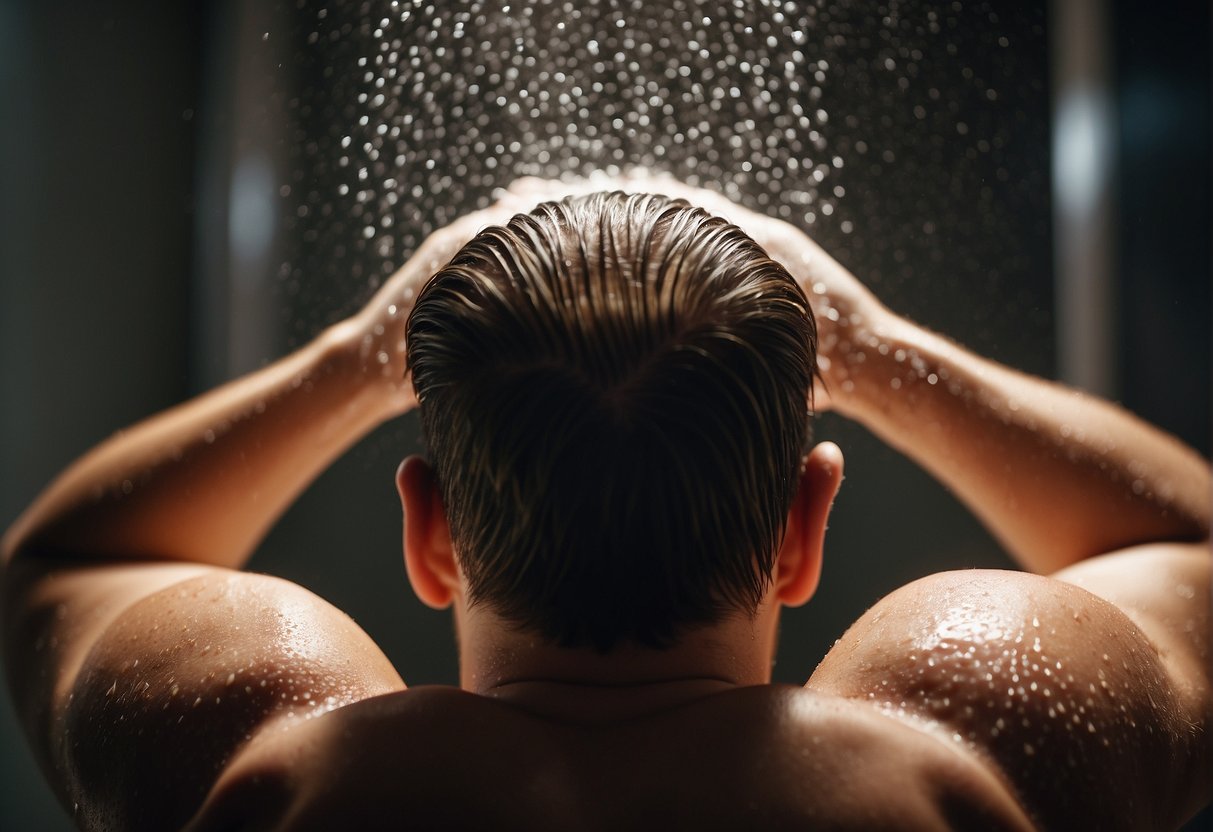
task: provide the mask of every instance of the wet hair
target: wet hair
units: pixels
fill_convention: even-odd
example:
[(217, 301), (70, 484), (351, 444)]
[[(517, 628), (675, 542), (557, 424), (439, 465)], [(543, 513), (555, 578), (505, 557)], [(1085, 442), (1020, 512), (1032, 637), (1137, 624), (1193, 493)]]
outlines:
[(739, 228), (679, 199), (615, 192), (545, 203), (475, 237), (425, 285), (407, 323), (408, 362), (420, 404), (422, 426), (471, 604), (486, 604), (507, 621), (562, 646), (608, 650), (622, 642), (665, 648), (689, 627), (718, 621), (727, 614), (753, 615), (769, 585), (808, 438), (811, 382), (816, 370), (816, 328), (807, 300), (791, 276)]

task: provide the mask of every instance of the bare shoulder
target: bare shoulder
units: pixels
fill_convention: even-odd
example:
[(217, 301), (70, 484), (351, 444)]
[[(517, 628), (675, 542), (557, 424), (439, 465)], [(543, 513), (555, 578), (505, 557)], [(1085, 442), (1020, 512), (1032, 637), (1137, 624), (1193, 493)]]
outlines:
[(368, 636), (347, 615), (300, 586), (278, 578), (210, 568), (201, 574), (154, 591), (124, 609), (95, 639), (62, 705), (62, 765), (83, 825), (138, 829), (179, 827), (197, 808), (231, 757), (249, 739), (272, 724), (302, 720), (364, 698), (404, 687), (390, 664)]
[[(742, 754), (751, 758), (746, 765), (760, 774), (750, 786), (760, 791), (764, 782), (783, 782), (786, 793), (801, 801), (813, 828), (854, 829), (1026, 830), (1033, 826), (1003, 780), (947, 738), (860, 702), (807, 689), (776, 686), (765, 697), (781, 718), (767, 725), (759, 762), (753, 749)], [(736, 736), (736, 747), (754, 749), (754, 736)]]
[(1116, 605), (1070, 582), (1018, 572), (975, 570), (932, 575), (893, 592), (860, 618), (827, 655), (809, 682), (808, 689), (857, 700), (951, 738), (955, 745), (982, 760), (1007, 784), (1036, 823), (1045, 828), (1159, 828), (1175, 823), (1176, 808), (1189, 799), (1174, 786), (1191, 779), (1188, 769), (1195, 764), (1201, 741), (1176, 692), (1163, 657), (1150, 637)]

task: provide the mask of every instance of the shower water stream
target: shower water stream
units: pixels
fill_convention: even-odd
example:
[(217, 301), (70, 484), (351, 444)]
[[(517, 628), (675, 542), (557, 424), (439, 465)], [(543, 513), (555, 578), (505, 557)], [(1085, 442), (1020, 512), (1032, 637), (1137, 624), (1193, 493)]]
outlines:
[(300, 0), (292, 11), (295, 30), (262, 35), (287, 40), (300, 82), (281, 102), (291, 124), (282, 208), (289, 260), (280, 270), (286, 294), (357, 304), (350, 285), (372, 289), (402, 263), (431, 230), (490, 201), (492, 192), (521, 176), (565, 178), (638, 167), (664, 172), (805, 228), (882, 294), (947, 261), (932, 281), (938, 290), (958, 287), (1023, 307), (1043, 335), (1049, 325), (1037, 287), (1018, 285), (1020, 276), (1036, 271), (1032, 250), (1047, 240), (1043, 5), (1007, 13), (986, 2), (866, 3), (688, 0), (579, 3), (572, 0), (526, 0), (514, 3), (367, 2), (345, 5)]

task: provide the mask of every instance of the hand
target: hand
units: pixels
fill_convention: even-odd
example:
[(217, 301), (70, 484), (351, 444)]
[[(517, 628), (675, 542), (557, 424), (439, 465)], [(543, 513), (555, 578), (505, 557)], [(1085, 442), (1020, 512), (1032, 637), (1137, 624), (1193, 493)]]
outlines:
[(369, 382), (382, 384), (391, 411), (395, 416), (411, 408), (416, 402), (411, 382), (406, 376), (406, 360), (405, 325), (415, 300), (428, 280), (454, 257), (462, 247), (486, 227), (505, 224), (516, 213), (530, 209), (534, 203), (516, 193), (507, 192), (492, 206), (466, 215), (429, 235), (405, 264), (392, 275), (360, 312), (340, 325), (341, 337), (356, 353), (357, 369)]
[(694, 198), (689, 194), (684, 198), (736, 224), (750, 236), (775, 260), (784, 266), (801, 287), (813, 310), (818, 332), (818, 361), (822, 384), (815, 384), (814, 403), (816, 410), (823, 411), (842, 401), (853, 387), (851, 376), (854, 364), (866, 349), (875, 345), (873, 330), (876, 321), (889, 315), (873, 294), (853, 275), (820, 247), (804, 232), (790, 223), (763, 215), (729, 202), (719, 195), (708, 205), (703, 197)]

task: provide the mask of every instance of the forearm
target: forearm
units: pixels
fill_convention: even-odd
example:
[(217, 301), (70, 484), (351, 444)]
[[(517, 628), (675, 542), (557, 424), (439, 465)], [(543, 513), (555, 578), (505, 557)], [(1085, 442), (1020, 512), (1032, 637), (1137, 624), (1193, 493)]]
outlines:
[(338, 326), (326, 332), (307, 346), (263, 369), (146, 420), (102, 443), (63, 472), (20, 518), (4, 539), (5, 563), (18, 551), (41, 557), (58, 555), (167, 559), (239, 568), (279, 515), (312, 480), (356, 440), (400, 409), (399, 401), (387, 395), (384, 383), (367, 383), (350, 326)]
[(1209, 533), (1211, 492), (1209, 463), (1181, 443), (1116, 406), (988, 361), (882, 310), (855, 348), (840, 358), (844, 365), (834, 373), (846, 391), (832, 390), (834, 408), (857, 420), (930, 471), (973, 509), (1027, 569), (1048, 574), (1090, 556), (1145, 542), (1200, 539)]

